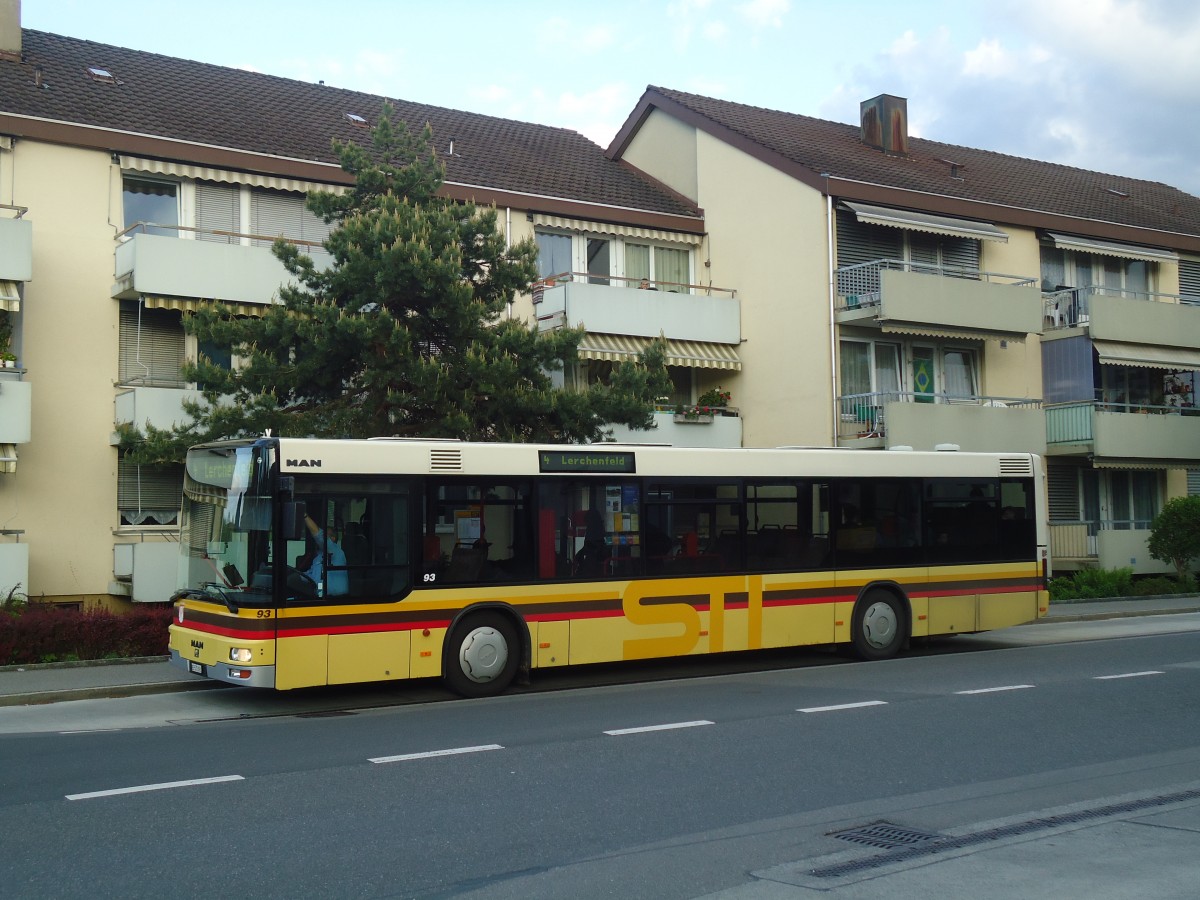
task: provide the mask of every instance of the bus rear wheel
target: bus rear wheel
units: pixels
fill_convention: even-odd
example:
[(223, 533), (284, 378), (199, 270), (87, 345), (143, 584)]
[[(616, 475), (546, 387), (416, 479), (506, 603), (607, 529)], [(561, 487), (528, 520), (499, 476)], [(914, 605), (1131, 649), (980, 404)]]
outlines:
[(479, 697), (497, 695), (510, 685), (518, 670), (520, 653), (516, 630), (511, 620), (502, 614), (491, 611), (472, 615), (456, 626), (451, 634), (445, 659), (444, 678), (450, 688), (464, 697)]
[(873, 589), (867, 592), (856, 604), (852, 619), (852, 644), (855, 654), (862, 660), (879, 660), (894, 657), (904, 643), (907, 619), (903, 603), (897, 596), (886, 590)]

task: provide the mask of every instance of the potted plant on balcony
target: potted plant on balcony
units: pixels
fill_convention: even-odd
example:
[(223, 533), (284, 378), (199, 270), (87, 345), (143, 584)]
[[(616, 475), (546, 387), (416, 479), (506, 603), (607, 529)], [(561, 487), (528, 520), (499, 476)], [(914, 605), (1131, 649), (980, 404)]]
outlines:
[(674, 418), (674, 422), (707, 424), (712, 422), (717, 411), (724, 411), (728, 406), (731, 399), (731, 393), (719, 387), (703, 392), (695, 404), (689, 407), (680, 404), (676, 406)]

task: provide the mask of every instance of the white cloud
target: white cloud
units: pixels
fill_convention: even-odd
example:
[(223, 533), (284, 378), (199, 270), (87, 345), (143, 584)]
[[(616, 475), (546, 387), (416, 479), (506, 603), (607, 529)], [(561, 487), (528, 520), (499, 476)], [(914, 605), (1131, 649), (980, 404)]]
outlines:
[(735, 11), (757, 28), (782, 28), (784, 18), (790, 10), (790, 0), (751, 0), (735, 7)]

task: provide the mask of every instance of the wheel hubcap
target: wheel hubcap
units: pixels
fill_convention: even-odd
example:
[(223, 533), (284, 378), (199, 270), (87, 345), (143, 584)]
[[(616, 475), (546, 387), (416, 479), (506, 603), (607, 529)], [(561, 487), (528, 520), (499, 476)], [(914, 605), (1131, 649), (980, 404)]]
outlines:
[(481, 627), (472, 630), (465, 638), (460, 648), (459, 659), (462, 671), (470, 679), (478, 683), (487, 683), (502, 673), (508, 661), (508, 648), (504, 636), (492, 627)]
[(883, 602), (876, 602), (866, 610), (863, 620), (863, 628), (864, 636), (868, 644), (874, 648), (879, 649), (885, 648), (895, 636), (898, 626), (896, 614), (890, 604)]

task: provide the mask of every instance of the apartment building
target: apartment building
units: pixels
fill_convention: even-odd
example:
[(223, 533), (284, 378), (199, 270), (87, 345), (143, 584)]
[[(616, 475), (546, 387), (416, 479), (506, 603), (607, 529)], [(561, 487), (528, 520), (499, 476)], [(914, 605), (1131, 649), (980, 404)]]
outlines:
[(847, 125), (650, 86), (607, 151), (609, 156), (647, 172), (705, 210), (713, 280), (738, 285), (743, 295), (740, 393), (746, 445), (828, 444), (869, 449), (899, 447), (1026, 451), (1047, 454), (1053, 561), (1058, 570), (1088, 565), (1131, 566), (1139, 573), (1168, 570), (1145, 551), (1148, 524), (1165, 499), (1187, 491), (1187, 470), (1200, 466), (1200, 422), (1195, 401), (1196, 371), (1200, 366), (1200, 199), (1164, 185), (923, 140), (908, 134), (906, 99), (884, 95), (862, 102), (859, 125)]
[[(331, 151), (331, 140), (363, 141), (381, 109), (384, 98), (19, 28), (19, 4), (0, 4), (0, 316), (11, 333), (12, 367), (0, 367), (0, 586), (50, 601), (88, 606), (164, 600), (175, 582), (181, 471), (128, 465), (115, 445), (114, 427), (121, 422), (166, 426), (181, 419), (181, 400), (196, 388), (180, 381), (179, 364), (201, 352), (219, 359), (219, 348), (200, 347), (183, 329), (183, 316), (205, 304), (221, 304), (251, 316), (273, 302), (288, 276), (269, 248), (280, 234), (320, 259), (327, 226), (304, 209), (305, 192), (315, 188), (341, 190), (350, 182)], [(397, 116), (417, 129), (430, 122), (446, 172), (445, 195), (497, 207), (500, 226), (512, 241), (535, 237), (542, 247), (545, 278), (533, 295), (519, 297), (510, 314), (547, 328), (583, 323), (590, 329), (577, 379), (589, 379), (659, 335), (667, 338), (677, 395), (666, 399), (652, 441), (741, 444), (740, 419), (724, 415), (708, 429), (674, 423), (673, 409), (739, 368), (739, 301), (734, 291), (705, 288), (705, 220), (699, 208), (570, 131), (394, 100)], [(642, 278), (659, 290), (640, 290)]]

